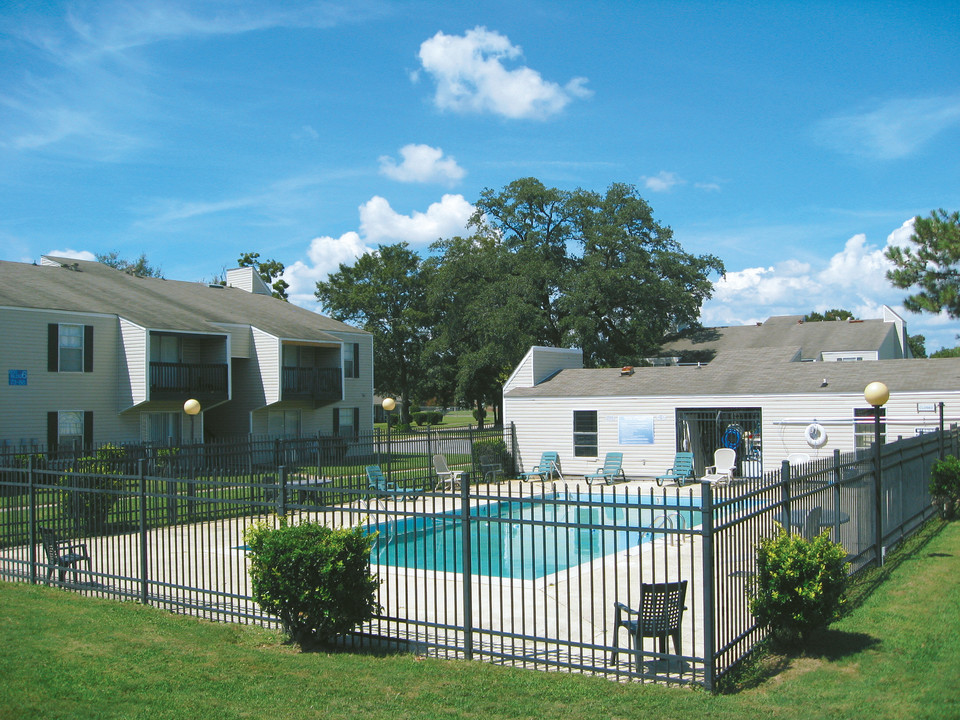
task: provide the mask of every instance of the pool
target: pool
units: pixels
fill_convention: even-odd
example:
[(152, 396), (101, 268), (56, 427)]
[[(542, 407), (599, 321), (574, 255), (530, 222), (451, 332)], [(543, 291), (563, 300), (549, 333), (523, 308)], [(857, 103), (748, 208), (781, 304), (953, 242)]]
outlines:
[[(689, 498), (611, 495), (596, 493), (555, 493), (539, 498), (486, 504), (471, 509), (470, 536), (472, 573), (483, 576), (529, 580), (541, 578), (607, 555), (632, 548), (650, 540), (654, 530), (665, 526), (690, 528), (700, 524), (700, 510)], [(371, 553), (371, 563), (382, 565), (449, 572), (463, 572), (463, 525), (458, 512), (381, 523), (370, 528), (379, 532)]]

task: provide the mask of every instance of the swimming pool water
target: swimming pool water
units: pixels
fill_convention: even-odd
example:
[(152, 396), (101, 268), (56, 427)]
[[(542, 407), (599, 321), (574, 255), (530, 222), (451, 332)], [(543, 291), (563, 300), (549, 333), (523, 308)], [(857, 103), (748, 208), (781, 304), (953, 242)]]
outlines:
[[(688, 498), (606, 496), (587, 493), (557, 493), (534, 501), (528, 499), (482, 505), (471, 510), (470, 535), (472, 572), (479, 575), (520, 579), (536, 579), (648, 541), (654, 528), (669, 524), (689, 528), (700, 524), (699, 507), (689, 504)], [(439, 514), (431, 516), (383, 523), (371, 528), (379, 533), (371, 553), (371, 562), (391, 566), (451, 572), (463, 572), (463, 529), (459, 514)]]

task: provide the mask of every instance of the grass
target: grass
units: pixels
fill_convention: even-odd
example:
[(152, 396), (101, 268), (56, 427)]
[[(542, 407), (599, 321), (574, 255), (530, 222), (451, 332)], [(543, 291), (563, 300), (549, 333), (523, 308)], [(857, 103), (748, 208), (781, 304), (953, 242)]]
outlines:
[(130, 603), (103, 601), (60, 590), (22, 584), (0, 584), (0, 674), (0, 719), (15, 718), (256, 718), (263, 717), (396, 719), (401, 718), (721, 718), (960, 718), (960, 523), (936, 523), (852, 589), (853, 610), (798, 657), (767, 656), (742, 675), (734, 691), (714, 696), (697, 689), (616, 683), (600, 678), (504, 668), (481, 662), (446, 661), (407, 655), (296, 651), (271, 632), (247, 626), (215, 624)]

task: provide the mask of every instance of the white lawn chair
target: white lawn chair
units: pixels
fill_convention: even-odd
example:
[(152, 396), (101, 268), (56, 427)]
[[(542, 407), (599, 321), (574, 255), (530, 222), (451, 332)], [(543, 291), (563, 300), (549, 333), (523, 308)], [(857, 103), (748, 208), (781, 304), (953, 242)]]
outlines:
[(736, 453), (733, 449), (727, 448), (720, 448), (715, 451), (714, 458), (714, 464), (705, 468), (705, 474), (701, 481), (705, 483), (728, 483), (733, 479), (736, 469)]

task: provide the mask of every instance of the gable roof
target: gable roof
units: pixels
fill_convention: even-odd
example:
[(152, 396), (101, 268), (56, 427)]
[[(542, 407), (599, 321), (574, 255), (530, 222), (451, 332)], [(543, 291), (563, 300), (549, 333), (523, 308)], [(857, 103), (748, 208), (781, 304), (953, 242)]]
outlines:
[(47, 258), (59, 264), (37, 265), (0, 261), (0, 306), (117, 315), (148, 329), (207, 333), (224, 331), (223, 325), (250, 325), (281, 338), (318, 340), (340, 343), (341, 339), (327, 332), (345, 332), (369, 334), (362, 330), (269, 296), (249, 292), (236, 288), (148, 277), (138, 277), (96, 262), (59, 258)]
[(684, 361), (707, 362), (728, 353), (740, 354), (747, 350), (752, 354), (759, 348), (800, 348), (802, 359), (820, 359), (822, 352), (877, 351), (892, 334), (897, 335), (896, 324), (879, 319), (840, 321), (804, 322), (802, 315), (770, 317), (766, 322), (753, 325), (690, 329), (669, 338), (662, 344), (660, 356), (683, 356)]
[(622, 374), (620, 369), (567, 369), (534, 387), (516, 388), (505, 395), (510, 398), (547, 397), (649, 397), (733, 395), (742, 396), (764, 395), (862, 393), (867, 384), (874, 381), (884, 382), (892, 392), (960, 390), (960, 358), (886, 360), (843, 363), (805, 363), (789, 362), (790, 350), (763, 350), (738, 358), (727, 356), (724, 361), (702, 366), (637, 367), (632, 375)]

